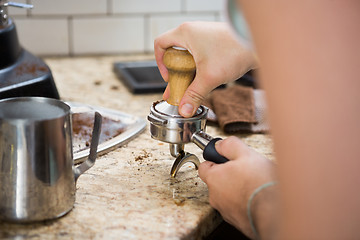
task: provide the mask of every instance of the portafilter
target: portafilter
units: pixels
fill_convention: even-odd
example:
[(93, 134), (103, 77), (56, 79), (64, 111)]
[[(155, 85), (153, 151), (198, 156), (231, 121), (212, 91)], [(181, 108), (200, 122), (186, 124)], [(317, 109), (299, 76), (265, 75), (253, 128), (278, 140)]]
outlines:
[(198, 157), (195, 155), (184, 151), (184, 144), (192, 142), (203, 150), (203, 159), (217, 163), (223, 163), (229, 160), (221, 155), (215, 150), (215, 142), (222, 138), (213, 138), (209, 135), (205, 133), (206, 123), (206, 118), (208, 111), (206, 107), (201, 105), (192, 117), (186, 118), (181, 116), (178, 111), (180, 101), (188, 87), (194, 79), (196, 72), (196, 66), (192, 55), (185, 49), (177, 47), (171, 47), (166, 50), (163, 59), (164, 64), (167, 68), (169, 77), (168, 82), (170, 93), (170, 97), (165, 101), (157, 101), (152, 104), (148, 118), (150, 122), (150, 132), (152, 138), (170, 144), (170, 152), (172, 156), (176, 158), (170, 172), (171, 177), (175, 177), (181, 166), (188, 162), (193, 162), (197, 170), (200, 163)]

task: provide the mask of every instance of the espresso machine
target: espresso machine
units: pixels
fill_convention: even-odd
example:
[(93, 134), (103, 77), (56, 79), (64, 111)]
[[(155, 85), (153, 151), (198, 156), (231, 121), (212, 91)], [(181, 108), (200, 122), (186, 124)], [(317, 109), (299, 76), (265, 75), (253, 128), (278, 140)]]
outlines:
[(190, 143), (194, 143), (203, 150), (203, 159), (217, 163), (223, 163), (229, 160), (221, 155), (215, 150), (215, 142), (221, 139), (212, 137), (205, 132), (206, 124), (206, 117), (209, 110), (204, 106), (200, 106), (192, 117), (188, 118), (184, 118), (179, 114), (178, 109), (180, 101), (186, 90), (193, 80), (196, 73), (196, 66), (192, 55), (185, 49), (177, 47), (171, 47), (166, 50), (163, 59), (164, 64), (168, 71), (169, 77), (168, 82), (170, 90), (170, 97), (165, 101), (157, 101), (152, 104), (148, 118), (150, 125), (150, 133), (152, 138), (164, 142), (169, 143), (170, 149), (170, 154), (176, 158), (170, 172), (171, 177), (175, 177), (180, 168), (186, 163), (190, 162), (194, 164), (196, 168), (199, 166), (200, 162), (197, 156), (193, 154), (184, 151), (185, 144)]
[(59, 99), (59, 95), (53, 79), (52, 73), (47, 65), (40, 59), (21, 47), (19, 41), (15, 24), (12, 18), (9, 17), (8, 12), (8, 7), (18, 7), (27, 9), (33, 7), (32, 5), (20, 3), (10, 2), (4, 0), (0, 0), (0, 99), (23, 96), (39, 96)]

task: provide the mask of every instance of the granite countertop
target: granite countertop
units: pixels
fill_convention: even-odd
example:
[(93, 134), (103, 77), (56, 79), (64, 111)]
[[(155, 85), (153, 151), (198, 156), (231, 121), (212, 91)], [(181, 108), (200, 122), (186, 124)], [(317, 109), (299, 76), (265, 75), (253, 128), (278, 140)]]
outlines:
[[(207, 187), (198, 176), (197, 172), (192, 164), (184, 165), (175, 179), (171, 179), (169, 173), (174, 160), (170, 153), (168, 144), (151, 139), (147, 122), (145, 130), (136, 138), (124, 145), (104, 155), (98, 157), (94, 166), (81, 176), (77, 182), (76, 201), (73, 210), (60, 219), (32, 224), (15, 224), (0, 222), (0, 239), (158, 239), (200, 239), (212, 232), (222, 220), (221, 216), (209, 205)], [(148, 94), (132, 95), (113, 72), (113, 62), (153, 59), (153, 55), (122, 56), (51, 58), (44, 59), (51, 69), (60, 95), (62, 100), (77, 102), (113, 109), (137, 116), (146, 119), (152, 102), (161, 99), (161, 94)], [(272, 139), (267, 135), (261, 134), (240, 134), (240, 138), (255, 149), (269, 158), (273, 159)], [(211, 136), (227, 137), (217, 126), (208, 126), (206, 130)], [(203, 161), (200, 149), (193, 144), (186, 144), (185, 150), (196, 155)]]

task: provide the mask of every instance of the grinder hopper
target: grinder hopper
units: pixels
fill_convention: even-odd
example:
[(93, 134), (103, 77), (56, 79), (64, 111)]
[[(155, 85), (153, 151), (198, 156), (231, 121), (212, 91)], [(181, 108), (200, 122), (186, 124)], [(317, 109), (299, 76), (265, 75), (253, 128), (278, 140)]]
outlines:
[(59, 99), (59, 95), (57, 90), (49, 67), (40, 59), (21, 47), (18, 38), (15, 24), (8, 14), (7, 8), (10, 7), (32, 8), (32, 5), (10, 2), (4, 0), (0, 0), (0, 99), (12, 97), (25, 96), (34, 96), (47, 97)]
[(184, 163), (190, 162), (194, 163), (197, 168), (200, 163), (198, 158), (193, 154), (184, 152), (184, 144), (192, 142), (202, 149), (204, 159), (218, 163), (222, 163), (228, 161), (227, 159), (217, 153), (215, 149), (215, 144), (220, 138), (213, 139), (212, 137), (205, 133), (207, 111), (209, 110), (204, 106), (200, 106), (192, 117), (188, 118), (184, 118), (179, 114), (178, 109), (180, 101), (186, 90), (193, 80), (196, 72), (196, 66), (192, 55), (184, 48), (173, 47), (166, 50), (163, 60), (168, 70), (169, 78), (170, 98), (166, 101), (160, 101), (153, 103), (148, 116), (150, 123), (150, 129), (151, 137), (157, 140), (169, 143), (171, 155), (176, 158), (170, 173), (173, 178)]

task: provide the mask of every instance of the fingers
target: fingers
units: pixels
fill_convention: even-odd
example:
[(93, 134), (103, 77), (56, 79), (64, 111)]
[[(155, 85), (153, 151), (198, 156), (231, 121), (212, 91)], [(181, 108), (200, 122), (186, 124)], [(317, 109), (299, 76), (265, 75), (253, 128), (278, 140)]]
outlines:
[(215, 163), (208, 161), (206, 161), (201, 163), (198, 169), (199, 176), (206, 184), (207, 182), (207, 178), (209, 171), (215, 164)]
[(168, 81), (168, 72), (163, 62), (163, 56), (166, 50), (166, 48), (164, 48), (161, 46), (159, 41), (155, 40), (154, 45), (154, 52), (157, 65), (161, 75), (166, 82)]
[(176, 28), (164, 33), (155, 39), (154, 44), (154, 49), (155, 59), (158, 66), (160, 72), (163, 78), (167, 83), (168, 79), (168, 72), (163, 62), (163, 56), (167, 48), (174, 46), (182, 47), (187, 48), (177, 40), (179, 39), (183, 39), (179, 35), (179, 30)]
[(167, 100), (170, 96), (170, 89), (168, 84), (163, 94), (163, 100)]
[[(244, 143), (238, 138), (234, 136), (231, 136), (223, 140), (218, 141), (215, 143), (215, 147), (218, 153), (223, 156), (229, 159), (230, 160), (240, 159), (240, 157), (248, 157), (248, 156), (251, 151), (251, 149)], [(199, 176), (205, 183), (209, 183), (207, 178), (210, 174), (211, 176), (210, 170), (214, 167), (218, 166), (220, 165), (209, 161), (206, 161), (201, 163), (198, 170), (199, 174)]]
[[(198, 24), (190, 23), (183, 23), (178, 27), (169, 31), (168, 31), (161, 35), (155, 40), (154, 45), (155, 58), (160, 72), (163, 78), (167, 83), (168, 79), (168, 71), (163, 62), (163, 57), (165, 52), (167, 48), (174, 46), (182, 47), (189, 50), (192, 53), (197, 66), (197, 75), (194, 80), (185, 93), (180, 104), (179, 108), (180, 114), (184, 117), (191, 117), (195, 112), (209, 92), (214, 88), (213, 84), (208, 84), (206, 76), (207, 69), (202, 71), (201, 66), (198, 66), (198, 61), (199, 54), (194, 54), (189, 44), (196, 42), (196, 39), (191, 41), (187, 38), (193, 39), (194, 31), (199, 28)], [(169, 91), (167, 88), (163, 95), (163, 99), (167, 99), (169, 96)]]
[(230, 160), (238, 159), (240, 157), (245, 157), (249, 154), (250, 148), (243, 142), (238, 138), (234, 136), (231, 136), (223, 140), (218, 141), (215, 143), (215, 147), (218, 153), (223, 156), (229, 159)]

